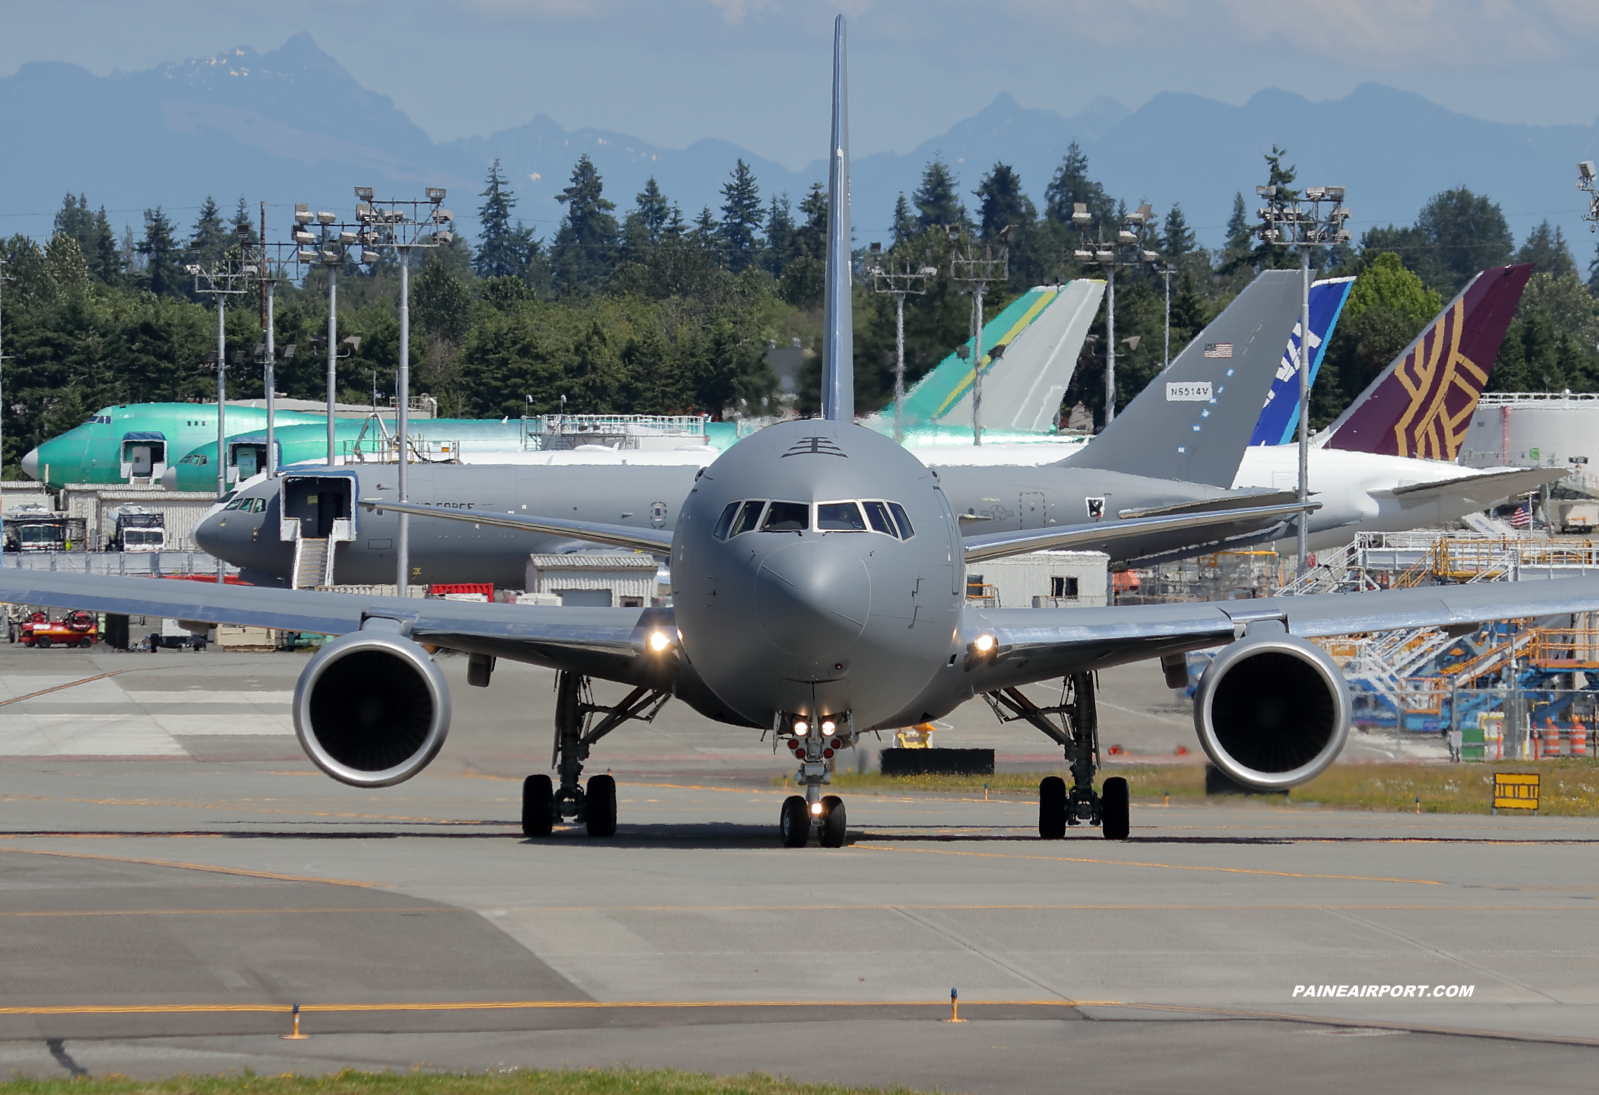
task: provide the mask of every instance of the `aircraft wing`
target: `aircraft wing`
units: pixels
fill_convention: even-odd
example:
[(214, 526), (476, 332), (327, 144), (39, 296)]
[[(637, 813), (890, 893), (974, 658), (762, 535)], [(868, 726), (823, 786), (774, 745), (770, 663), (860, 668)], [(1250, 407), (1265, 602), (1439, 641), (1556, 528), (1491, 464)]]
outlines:
[(355, 632), (372, 620), (391, 621), (417, 642), (470, 652), (514, 654), (520, 659), (620, 680), (632, 679), (631, 665), (642, 657), (650, 630), (672, 627), (670, 609), (554, 607), (356, 595), (147, 578), (76, 574), (17, 568), (0, 569), (0, 601), (333, 635)]
[(1493, 620), (1548, 616), (1599, 610), (1599, 577), (1429, 587), (1394, 591), (1079, 609), (1007, 609), (971, 610), (974, 624), (992, 630), (997, 646), (990, 672), (979, 690), (1048, 679), (1065, 673), (1098, 668), (1229, 643), (1253, 623), (1285, 627), (1290, 635), (1312, 638), (1433, 626), (1467, 626)]
[[(1051, 549), (1115, 551), (1118, 557), (1128, 557), (1127, 544), (1141, 545), (1132, 555), (1143, 555), (1167, 545), (1176, 533), (1184, 545), (1213, 542), (1272, 526), (1298, 514), (1301, 508), (1295, 503), (1140, 518), (1109, 522), (981, 534), (965, 537), (965, 562), (973, 563)], [(1318, 509), (1319, 503), (1309, 503), (1308, 509)]]
[(1564, 478), (1570, 472), (1570, 468), (1511, 468), (1474, 475), (1463, 475), (1440, 481), (1404, 485), (1385, 491), (1373, 491), (1375, 496), (1388, 495), (1410, 502), (1424, 500), (1429, 496), (1446, 494), (1452, 497), (1463, 497), (1486, 506), (1508, 498), (1535, 490)]
[(541, 534), (569, 536), (576, 539), (660, 555), (670, 554), (673, 533), (666, 530), (586, 522), (509, 513), (501, 514), (479, 510), (460, 510), (413, 503), (400, 503), (378, 499), (363, 499), (357, 504), (370, 511), (389, 511), (423, 517), (458, 521)]

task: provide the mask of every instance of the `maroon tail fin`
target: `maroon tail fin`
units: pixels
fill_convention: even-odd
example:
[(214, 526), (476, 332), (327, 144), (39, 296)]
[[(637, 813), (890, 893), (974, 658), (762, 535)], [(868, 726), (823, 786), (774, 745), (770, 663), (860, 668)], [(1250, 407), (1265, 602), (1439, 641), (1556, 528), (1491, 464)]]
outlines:
[(1525, 264), (1490, 269), (1479, 274), (1329, 428), (1328, 448), (1443, 460), (1455, 460), (1480, 396), (1488, 380), (1504, 336), (1534, 266)]

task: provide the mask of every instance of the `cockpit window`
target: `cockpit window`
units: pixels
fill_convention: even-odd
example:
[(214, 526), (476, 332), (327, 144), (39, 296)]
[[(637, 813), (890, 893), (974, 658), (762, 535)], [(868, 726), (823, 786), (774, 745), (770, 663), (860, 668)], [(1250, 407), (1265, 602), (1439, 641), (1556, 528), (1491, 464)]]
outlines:
[(202, 466), (208, 464), (208, 456), (198, 453), (192, 453), (182, 458), (180, 463), (189, 465)]
[(862, 503), (865, 510), (870, 526), (873, 531), (892, 536), (897, 536), (891, 517), (885, 503), (881, 501), (866, 501)]
[(235, 498), (224, 507), (225, 510), (237, 510), (247, 505), (250, 499), (244, 498)]
[(759, 518), (764, 505), (764, 501), (746, 501), (732, 529), (731, 535), (736, 536), (748, 531), (752, 531), (757, 527)]
[(763, 531), (797, 532), (806, 530), (809, 526), (810, 507), (808, 503), (796, 502), (772, 502), (768, 508), (765, 519), (761, 527)]
[(852, 501), (819, 503), (817, 509), (817, 528), (821, 531), (865, 532), (868, 528), (856, 503)]
[(732, 502), (725, 507), (716, 524), (713, 533), (716, 539), (723, 540), (727, 538), (733, 519), (737, 513), (740, 503)]
[(894, 518), (902, 539), (908, 540), (914, 536), (914, 530), (903, 506), (894, 502), (889, 502), (888, 506)]

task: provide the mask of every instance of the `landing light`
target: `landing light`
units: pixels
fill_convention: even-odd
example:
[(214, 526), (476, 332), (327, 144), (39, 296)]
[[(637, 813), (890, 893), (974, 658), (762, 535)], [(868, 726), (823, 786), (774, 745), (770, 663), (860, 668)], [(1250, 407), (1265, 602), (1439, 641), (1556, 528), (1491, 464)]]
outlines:
[(824, 810), (821, 802), (811, 804), (810, 811), (814, 816), (820, 816)]
[(821, 726), (822, 729), (825, 734), (831, 734), (837, 726), (833, 720), (824, 720)]
[(650, 634), (648, 642), (651, 651), (658, 653), (665, 651), (669, 646), (671, 641), (668, 635), (661, 631), (655, 631)]
[(995, 639), (993, 635), (989, 634), (982, 634), (973, 643), (974, 649), (980, 654), (985, 654), (991, 651), (995, 645)]
[(809, 726), (805, 720), (801, 719), (795, 721), (793, 728), (796, 737), (804, 737), (808, 734)]

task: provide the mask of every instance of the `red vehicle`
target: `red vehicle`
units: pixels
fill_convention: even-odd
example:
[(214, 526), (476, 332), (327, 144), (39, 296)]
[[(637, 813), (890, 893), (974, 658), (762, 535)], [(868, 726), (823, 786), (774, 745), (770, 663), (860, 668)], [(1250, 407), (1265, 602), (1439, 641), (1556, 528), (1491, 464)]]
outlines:
[(92, 614), (79, 610), (68, 613), (64, 619), (50, 620), (44, 612), (35, 612), (21, 626), (20, 642), (39, 649), (47, 649), (54, 645), (87, 648), (92, 647), (97, 638), (97, 618)]

